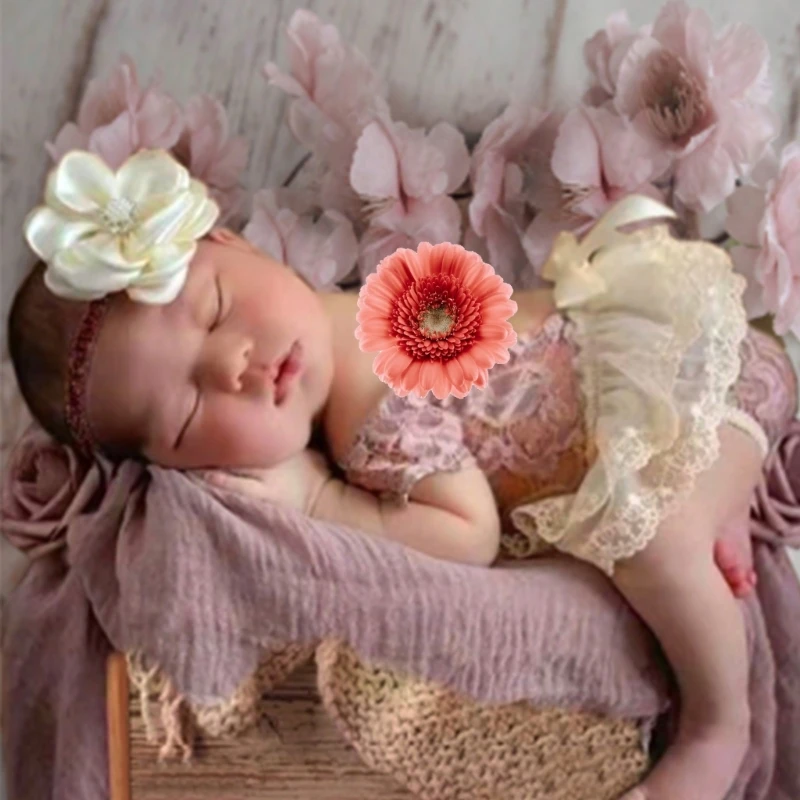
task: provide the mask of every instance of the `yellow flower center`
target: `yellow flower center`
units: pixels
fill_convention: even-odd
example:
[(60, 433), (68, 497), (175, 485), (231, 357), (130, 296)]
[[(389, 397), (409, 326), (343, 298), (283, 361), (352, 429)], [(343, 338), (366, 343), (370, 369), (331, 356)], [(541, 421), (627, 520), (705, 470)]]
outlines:
[(136, 204), (126, 198), (118, 197), (110, 200), (101, 213), (104, 226), (113, 234), (118, 236), (129, 233), (136, 223)]
[(642, 98), (650, 124), (655, 132), (666, 142), (684, 146), (692, 136), (697, 134), (711, 123), (706, 90), (700, 79), (694, 75), (683, 59), (668, 51), (662, 51), (648, 60), (642, 92)]
[(448, 334), (454, 325), (454, 320), (450, 313), (448, 308), (444, 306), (427, 308), (421, 315), (420, 324), (420, 330), (431, 338), (444, 336)]

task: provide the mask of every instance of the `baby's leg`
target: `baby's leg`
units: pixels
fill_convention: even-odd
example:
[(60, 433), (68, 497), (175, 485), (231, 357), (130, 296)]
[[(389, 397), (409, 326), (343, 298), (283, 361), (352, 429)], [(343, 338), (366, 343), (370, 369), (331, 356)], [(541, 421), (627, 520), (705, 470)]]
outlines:
[(677, 738), (638, 789), (625, 798), (654, 800), (722, 800), (735, 778), (749, 739), (749, 710), (747, 702), (748, 662), (744, 622), (739, 607), (713, 558), (714, 541), (721, 527), (741, 515), (747, 514), (750, 496), (760, 472), (761, 457), (757, 447), (745, 433), (727, 426), (720, 430), (721, 456), (712, 468), (699, 477), (693, 494), (677, 513), (664, 520), (657, 536), (639, 555), (616, 565), (614, 582), (658, 638), (676, 674), (680, 690), (681, 712)]

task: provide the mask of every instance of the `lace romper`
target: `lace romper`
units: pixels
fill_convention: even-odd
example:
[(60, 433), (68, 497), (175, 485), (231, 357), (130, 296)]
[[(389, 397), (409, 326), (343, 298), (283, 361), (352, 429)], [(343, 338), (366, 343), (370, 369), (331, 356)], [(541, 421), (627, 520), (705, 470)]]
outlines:
[(492, 367), (485, 390), (474, 388), (464, 399), (387, 395), (364, 423), (340, 465), (350, 482), (403, 503), (415, 482), (432, 473), (477, 465), (486, 473), (501, 512), (504, 551), (520, 558), (553, 546), (593, 563), (610, 574), (616, 560), (635, 554), (652, 538), (661, 519), (691, 490), (695, 476), (717, 459), (719, 426), (726, 421), (750, 432), (765, 453), (794, 415), (795, 375), (779, 344), (766, 334), (747, 328), (741, 304), (741, 279), (732, 273), (727, 256), (712, 245), (674, 240), (663, 227), (626, 236), (626, 245), (613, 248), (613, 259), (593, 258), (591, 268), (604, 278), (588, 290), (571, 276), (555, 285), (558, 309), (538, 330), (524, 333), (510, 351), (509, 362)]

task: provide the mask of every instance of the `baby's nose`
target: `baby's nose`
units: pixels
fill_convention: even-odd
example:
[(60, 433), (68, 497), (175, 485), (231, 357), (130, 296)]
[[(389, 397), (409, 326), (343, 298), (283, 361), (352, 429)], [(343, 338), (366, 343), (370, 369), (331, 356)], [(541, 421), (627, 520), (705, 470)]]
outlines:
[(221, 334), (216, 337), (209, 337), (206, 344), (201, 362), (202, 379), (213, 384), (218, 389), (229, 392), (236, 392), (241, 391), (243, 377), (247, 370), (252, 355), (253, 345), (252, 340), (243, 336)]

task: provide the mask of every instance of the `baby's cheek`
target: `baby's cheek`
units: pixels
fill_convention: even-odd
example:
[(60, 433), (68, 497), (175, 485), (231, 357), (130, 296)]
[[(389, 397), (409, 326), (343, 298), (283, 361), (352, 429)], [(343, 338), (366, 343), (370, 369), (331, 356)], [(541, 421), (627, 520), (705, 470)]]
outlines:
[(308, 438), (303, 429), (303, 421), (294, 419), (288, 414), (276, 414), (275, 409), (262, 403), (232, 402), (222, 407), (218, 407), (205, 428), (200, 446), (205, 448), (208, 454), (214, 456), (217, 466), (258, 467), (266, 468), (275, 466), (304, 448)]

